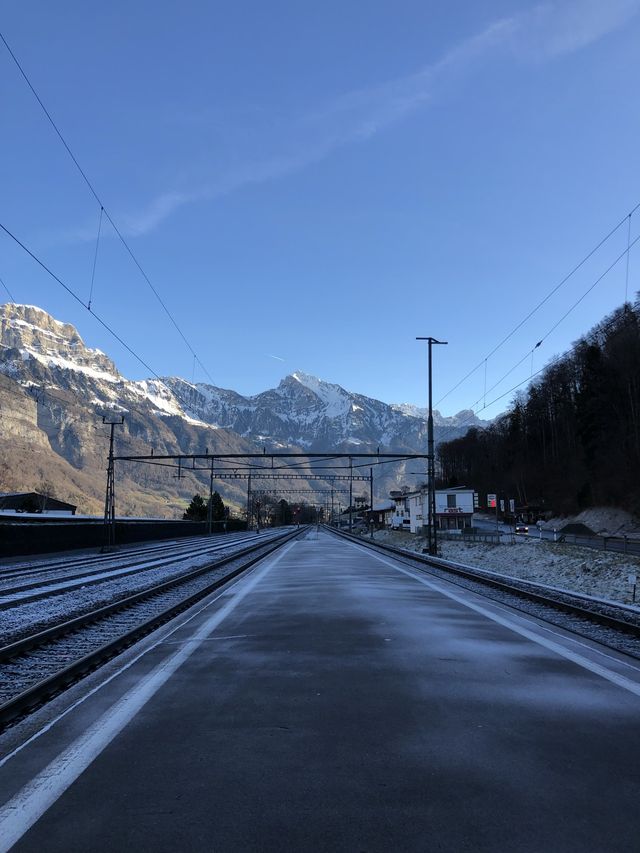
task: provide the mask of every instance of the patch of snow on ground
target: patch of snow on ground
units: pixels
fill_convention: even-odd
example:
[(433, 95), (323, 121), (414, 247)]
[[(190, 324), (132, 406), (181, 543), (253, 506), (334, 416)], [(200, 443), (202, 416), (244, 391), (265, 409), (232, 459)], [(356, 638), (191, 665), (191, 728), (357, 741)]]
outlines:
[[(640, 574), (640, 558), (617, 553), (595, 551), (587, 548), (531, 538), (517, 538), (512, 544), (495, 545), (482, 543), (439, 541), (440, 554), (445, 559), (462, 563), (600, 598), (631, 604), (632, 588), (628, 581), (628, 574)], [(376, 531), (375, 539), (420, 553), (426, 546), (426, 538), (401, 531)]]

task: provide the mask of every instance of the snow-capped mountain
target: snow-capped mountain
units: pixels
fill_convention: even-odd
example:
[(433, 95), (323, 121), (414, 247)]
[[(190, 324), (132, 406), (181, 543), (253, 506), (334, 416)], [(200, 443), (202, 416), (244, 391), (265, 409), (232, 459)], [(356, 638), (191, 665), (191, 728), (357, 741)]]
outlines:
[[(469, 409), (462, 410), (453, 416), (443, 416), (439, 411), (434, 409), (433, 413), (434, 427), (443, 427), (452, 428), (463, 427), (468, 429), (473, 426), (483, 426), (489, 423), (477, 417), (473, 411)], [(425, 407), (419, 407), (413, 404), (403, 403), (399, 404), (392, 404), (393, 409), (407, 415), (425, 420), (428, 415), (428, 409)]]
[(0, 307), (0, 346), (2, 350), (1, 372), (19, 380), (24, 387), (72, 391), (78, 400), (104, 409), (127, 410), (133, 405), (144, 404), (157, 414), (187, 417), (175, 397), (164, 384), (155, 380), (131, 381), (122, 376), (111, 359), (99, 350), (87, 347), (73, 325), (58, 321), (37, 306), (6, 304)]
[[(38, 400), (33, 427), (59, 456), (76, 468), (104, 468), (104, 442), (96, 427), (103, 413), (126, 414), (125, 424), (118, 434), (119, 443), (130, 453), (148, 453), (151, 446), (159, 453), (202, 452), (207, 448), (227, 452), (245, 452), (286, 447), (319, 451), (391, 451), (420, 452), (426, 447), (426, 425), (424, 411), (407, 405), (390, 405), (298, 371), (282, 379), (277, 387), (249, 397), (204, 383), (192, 384), (178, 377), (132, 381), (121, 375), (108, 355), (86, 346), (74, 326), (58, 321), (36, 306), (7, 304), (0, 306), (0, 373), (6, 377), (0, 385), (0, 404), (20, 408), (20, 395)], [(452, 419), (435, 415), (436, 439), (452, 439), (478, 420), (461, 413)], [(5, 439), (12, 425), (0, 422)], [(144, 499), (156, 500), (157, 489)]]
[[(179, 418), (194, 425), (216, 429), (223, 428), (251, 440), (312, 449), (324, 449), (348, 446), (365, 450), (381, 447), (409, 451), (425, 447), (426, 411), (407, 404), (390, 405), (298, 371), (284, 378), (277, 387), (249, 397), (204, 383), (192, 384), (178, 377), (132, 381), (122, 376), (110, 358), (99, 350), (87, 347), (74, 327), (59, 321), (35, 306), (8, 304), (0, 307), (0, 344), (2, 348), (1, 371), (27, 387), (72, 391), (77, 401), (101, 410), (128, 411), (142, 408), (145, 414)], [(481, 423), (472, 413), (462, 412), (449, 419), (434, 412), (434, 422), (445, 438), (453, 437), (468, 425)]]
[[(175, 377), (163, 380), (182, 402), (187, 413), (199, 421), (229, 429), (243, 436), (280, 445), (295, 445), (311, 450), (335, 449), (374, 450), (379, 447), (394, 450), (416, 451), (426, 445), (426, 418), (418, 409), (415, 415), (406, 407), (390, 405), (363, 395), (347, 391), (339, 385), (329, 383), (300, 371), (296, 371), (282, 380), (277, 387), (248, 398), (207, 384), (193, 385)], [(452, 438), (464, 431), (463, 413), (453, 418), (444, 418), (437, 413), (434, 419), (443, 437)]]

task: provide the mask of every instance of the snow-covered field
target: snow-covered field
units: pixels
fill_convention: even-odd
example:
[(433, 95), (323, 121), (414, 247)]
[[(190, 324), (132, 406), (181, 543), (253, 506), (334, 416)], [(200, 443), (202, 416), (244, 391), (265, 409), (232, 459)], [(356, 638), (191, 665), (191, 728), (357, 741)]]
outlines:
[[(632, 587), (628, 580), (629, 574), (637, 574), (640, 582), (640, 558), (585, 548), (533, 538), (516, 538), (514, 543), (498, 545), (444, 541), (438, 543), (441, 556), (446, 559), (594, 596), (628, 604), (632, 603)], [(426, 538), (403, 532), (379, 531), (375, 535), (376, 539), (400, 547), (421, 552), (426, 544)], [(639, 586), (637, 600), (640, 595)]]

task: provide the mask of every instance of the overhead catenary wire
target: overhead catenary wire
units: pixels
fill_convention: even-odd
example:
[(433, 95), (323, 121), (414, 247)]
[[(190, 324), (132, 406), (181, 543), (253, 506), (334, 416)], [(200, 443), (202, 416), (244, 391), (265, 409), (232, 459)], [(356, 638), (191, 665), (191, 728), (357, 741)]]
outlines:
[[(476, 417), (482, 412), (489, 408), (522, 385), (530, 381), (545, 370), (547, 365), (543, 366), (539, 371), (533, 374), (533, 354), (544, 342), (587, 296), (620, 262), (626, 256), (628, 262), (630, 251), (640, 240), (640, 234), (632, 240), (628, 240), (627, 248), (616, 257), (610, 264), (589, 286), (567, 310), (546, 332), (530, 351), (529, 351), (495, 383), (489, 389), (485, 389), (483, 393), (470, 408), (471, 416), (455, 425), (456, 429), (471, 423), (471, 417)], [(486, 395), (496, 388), (516, 369), (529, 357), (531, 357), (531, 366), (530, 376), (524, 379), (511, 389), (488, 403), (486, 401)], [(483, 401), (482, 408), (476, 409), (481, 401)], [(444, 429), (453, 429), (453, 426), (445, 426)]]
[(107, 218), (123, 246), (154, 295), (174, 327), (210, 381), (215, 385), (215, 381), (178, 324), (175, 318), (162, 298), (111, 215), (105, 206), (95, 187), (82, 167), (37, 91), (27, 75), (23, 67), (1, 31), (0, 38), (27, 85), (41, 108), (54, 131), (70, 157), (101, 210), (101, 214)]
[(9, 297), (10, 301), (15, 304), (15, 300), (13, 296), (8, 287), (2, 278), (1, 276), (0, 278), (0, 284), (2, 287), (6, 292)]
[[(32, 251), (8, 228), (0, 221), (0, 228), (21, 248), (54, 280), (77, 302), (86, 310), (90, 310), (79, 295), (60, 278)], [(162, 381), (162, 379), (138, 353), (118, 335), (112, 327), (95, 312), (90, 311), (97, 321), (147, 370), (157, 379)]]
[[(113, 218), (105, 208), (100, 197), (23, 68), (17, 57), (0, 31), (0, 37), (16, 66), (96, 201), (100, 206), (100, 221), (94, 259), (89, 300), (86, 307), (107, 330), (139, 361), (161, 382), (161, 377), (97, 315), (91, 310), (91, 306), (102, 217), (106, 216), (124, 247), (193, 356), (194, 362), (193, 379), (196, 361), (210, 380), (214, 381), (143, 268)], [(472, 371), (468, 373), (435, 404), (437, 405), (445, 399), (484, 364), (485, 368), (485, 389), (483, 411), (493, 403), (486, 404), (486, 371), (488, 359), (493, 355), (543, 306), (617, 230), (628, 218), (630, 235), (632, 214), (640, 207), (639, 202), (626, 217), (625, 217), (530, 311), (528, 315), (509, 332)], [(83, 305), (82, 301), (38, 259), (20, 243), (31, 256)], [(637, 241), (633, 240), (626, 248), (627, 266), (625, 292), (625, 302), (627, 294), (630, 248)], [(589, 292), (588, 290), (581, 298), (552, 328), (547, 335), (554, 330)], [(488, 390), (492, 390), (522, 362), (519, 362)], [(533, 352), (540, 342), (524, 357), (533, 356)], [(1, 278), (0, 282), (5, 288), (13, 302), (14, 301)], [(11, 235), (4, 226), (0, 226)]]
[[(90, 310), (77, 293), (50, 269), (47, 265), (0, 221), (0, 228), (21, 248), (55, 281), (77, 302), (86, 310)], [(102, 317), (94, 312), (90, 311), (93, 317), (148, 371), (160, 382), (164, 383), (162, 377), (127, 343), (123, 339)], [(181, 399), (177, 391), (172, 389), (172, 393), (181, 404), (188, 407), (188, 401)], [(224, 442), (228, 444), (228, 439), (224, 438)]]
[[(601, 247), (625, 224), (640, 207), (639, 201), (626, 216), (622, 218), (550, 291), (537, 304), (509, 333), (502, 338), (482, 360), (445, 393), (435, 404), (437, 406), (467, 380), (512, 337), (558, 290), (562, 288)], [(628, 256), (630, 245), (625, 252)]]
[(91, 280), (90, 291), (87, 306), (88, 310), (91, 311), (91, 306), (93, 294), (96, 269), (102, 224), (104, 210), (101, 204), (95, 249), (93, 261)]
[(626, 255), (625, 289), (625, 296), (624, 301), (626, 305), (628, 298), (629, 268), (629, 260), (631, 245), (631, 229), (632, 211), (628, 216), (627, 246)]

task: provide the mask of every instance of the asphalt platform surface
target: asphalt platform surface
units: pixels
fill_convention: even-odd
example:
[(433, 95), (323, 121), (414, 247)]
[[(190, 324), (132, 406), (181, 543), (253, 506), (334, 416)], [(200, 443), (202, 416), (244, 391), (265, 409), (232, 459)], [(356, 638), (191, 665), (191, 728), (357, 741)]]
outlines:
[(472, 851), (570, 853), (640, 852), (640, 663), (606, 649), (322, 532), (311, 531), (220, 593), (69, 693), (0, 740), (0, 851), (172, 851)]

